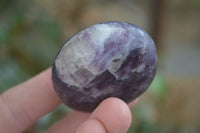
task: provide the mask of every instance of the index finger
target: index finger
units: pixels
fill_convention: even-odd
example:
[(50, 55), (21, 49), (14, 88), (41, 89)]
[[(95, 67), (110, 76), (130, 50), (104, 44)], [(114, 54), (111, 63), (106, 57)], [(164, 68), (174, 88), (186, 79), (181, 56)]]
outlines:
[(17, 86), (10, 89), (4, 93), (0, 96), (0, 117), (1, 115), (0, 124), (0, 132), (22, 132), (42, 116), (49, 112), (56, 107), (61, 103), (54, 90), (53, 87), (51, 79), (51, 68), (39, 74), (33, 78)]

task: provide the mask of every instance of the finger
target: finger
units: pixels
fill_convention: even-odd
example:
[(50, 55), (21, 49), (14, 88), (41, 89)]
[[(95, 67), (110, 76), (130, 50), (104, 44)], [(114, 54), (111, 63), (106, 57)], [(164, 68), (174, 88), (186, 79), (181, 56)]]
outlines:
[[(73, 112), (67, 115), (66, 117), (59, 121), (48, 129), (46, 132), (47, 133), (54, 133), (56, 132), (61, 133), (65, 133), (67, 131), (69, 133), (75, 133), (75, 132), (77, 129), (81, 124), (81, 123), (88, 119), (88, 118), (90, 114), (86, 113), (83, 113), (75, 111), (76, 112)], [(132, 107), (136, 102), (137, 101), (135, 101), (134, 101), (130, 103)], [(83, 125), (87, 127), (86, 128), (91, 126), (89, 126), (88, 127), (87, 120), (85, 125), (84, 123)], [(90, 122), (89, 120), (89, 124), (90, 125), (91, 120)], [(95, 122), (96, 124), (99, 122)], [(96, 125), (94, 125), (90, 127), (92, 127)], [(124, 105), (123, 103), (122, 107)], [(82, 126), (81, 126), (82, 128), (84, 127)], [(105, 111), (107, 110), (106, 108)]]
[[(99, 131), (102, 131), (102, 127), (99, 126), (100, 122), (96, 120), (92, 120), (86, 121), (89, 117), (90, 114), (88, 113), (84, 113), (75, 111), (73, 112), (72, 112), (52, 126), (45, 132), (48, 133), (56, 133), (54, 132), (62, 133), (66, 133), (66, 130), (69, 133), (75, 133), (75, 132), (80, 125), (82, 124), (82, 126), (80, 127), (84, 128), (85, 132), (90, 133), (88, 132), (92, 132), (94, 131), (90, 131), (88, 130), (92, 127), (96, 127), (97, 128), (92, 128), (97, 130), (99, 128), (98, 132)], [(128, 104), (129, 107), (133, 107), (139, 99), (137, 99)], [(95, 133), (99, 133), (97, 132), (95, 131)], [(80, 128), (79, 129), (80, 131)]]
[(105, 128), (100, 121), (99, 121), (95, 119), (90, 119), (88, 120), (81, 124), (81, 125), (78, 129), (76, 133), (107, 133), (106, 129)]
[(89, 120), (86, 121), (78, 128), (77, 133), (86, 133), (90, 132), (107, 133), (125, 133), (128, 129), (131, 123), (131, 113), (129, 108), (126, 103), (125, 103), (121, 100), (117, 98), (109, 98), (105, 100), (94, 110), (94, 111), (91, 115), (89, 119)]
[(48, 129), (46, 132), (47, 133), (66, 133), (67, 130), (67, 133), (75, 133), (75, 132), (77, 129), (81, 124), (83, 122), (87, 119), (88, 119), (88, 118), (90, 114), (88, 113), (84, 113), (75, 111), (69, 114), (61, 120), (59, 121)]
[(3, 132), (2, 131), (11, 133), (14, 132), (21, 132), (31, 125), (33, 123), (42, 116), (47, 113), (60, 104), (60, 100), (59, 100), (54, 91), (53, 86), (51, 80), (51, 69), (48, 69), (31, 79), (17, 86), (12, 88), (6, 92), (1, 95), (0, 100), (0, 117), (1, 115), (0, 124), (0, 132)]

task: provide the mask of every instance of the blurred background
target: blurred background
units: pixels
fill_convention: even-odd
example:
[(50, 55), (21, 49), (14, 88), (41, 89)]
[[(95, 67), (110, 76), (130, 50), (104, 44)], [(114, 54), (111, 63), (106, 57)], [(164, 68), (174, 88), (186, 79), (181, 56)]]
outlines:
[[(116, 20), (129, 22), (138, 25), (147, 31), (155, 41), (158, 49), (158, 53), (159, 61), (157, 74), (151, 86), (147, 92), (141, 96), (139, 101), (132, 110), (133, 116), (133, 121), (128, 133), (199, 133), (200, 131), (200, 74), (200, 0), (72, 0), (16, 0), (0, 0), (0, 93), (3, 93), (7, 89), (17, 84), (26, 80), (52, 65), (54, 59), (58, 51), (61, 47), (72, 35), (85, 28), (93, 24), (108, 21), (112, 21)], [(71, 110), (62, 105), (42, 118), (24, 133), (38, 133), (42, 132)]]

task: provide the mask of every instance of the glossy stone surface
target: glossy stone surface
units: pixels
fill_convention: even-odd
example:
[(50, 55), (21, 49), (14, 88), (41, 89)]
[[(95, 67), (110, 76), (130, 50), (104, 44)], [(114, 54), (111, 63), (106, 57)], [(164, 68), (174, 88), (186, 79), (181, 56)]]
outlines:
[(130, 102), (139, 96), (148, 88), (154, 77), (157, 65), (157, 57), (155, 45), (150, 36), (143, 30), (135, 25), (123, 22), (104, 22), (106, 23), (97, 24), (87, 28), (84, 30), (76, 34), (69, 40), (64, 45), (59, 52), (53, 64), (52, 74), (53, 84), (58, 95), (65, 104), (73, 109), (81, 111), (89, 112), (93, 111), (100, 102), (106, 98), (111, 97), (118, 97), (128, 103)]

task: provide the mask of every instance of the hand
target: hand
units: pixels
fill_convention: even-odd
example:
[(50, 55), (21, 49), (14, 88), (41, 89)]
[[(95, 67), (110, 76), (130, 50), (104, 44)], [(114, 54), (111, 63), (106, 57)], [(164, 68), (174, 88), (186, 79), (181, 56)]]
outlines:
[[(0, 96), (0, 133), (21, 133), (34, 123), (40, 118), (58, 106), (61, 102), (57, 96), (54, 90), (51, 80), (51, 69), (48, 69), (40, 74), (25, 82), (10, 89), (1, 95)], [(125, 133), (129, 127), (131, 123), (131, 113), (129, 109), (128, 105), (121, 100), (117, 98), (108, 98), (101, 103), (91, 114), (74, 111), (55, 124), (46, 131), (46, 133), (92, 133)]]

